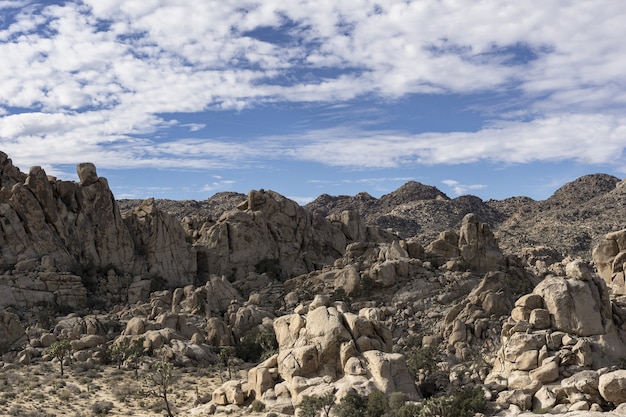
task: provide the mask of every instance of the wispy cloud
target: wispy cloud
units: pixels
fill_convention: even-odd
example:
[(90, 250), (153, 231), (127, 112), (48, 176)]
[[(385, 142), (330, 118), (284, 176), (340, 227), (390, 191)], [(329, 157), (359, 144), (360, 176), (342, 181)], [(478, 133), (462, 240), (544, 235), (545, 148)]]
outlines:
[(468, 194), (472, 191), (476, 190), (480, 190), (486, 188), (487, 186), (483, 184), (463, 184), (455, 180), (448, 179), (450, 180), (443, 180), (442, 183), (451, 188), (455, 196), (459, 196)]

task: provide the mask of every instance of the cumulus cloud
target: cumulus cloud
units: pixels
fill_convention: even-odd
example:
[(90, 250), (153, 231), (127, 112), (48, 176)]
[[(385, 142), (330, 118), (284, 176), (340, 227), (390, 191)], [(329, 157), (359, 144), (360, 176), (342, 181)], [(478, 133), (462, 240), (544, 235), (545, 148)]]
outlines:
[[(626, 28), (626, 3), (616, 1), (602, 7), (591, 1), (545, 3), (538, 0), (503, 3), (481, 0), (467, 5), (445, 0), (389, 1), (382, 4), (369, 0), (349, 0), (338, 2), (264, 0), (183, 2), (172, 0), (82, 0), (54, 4), (0, 0), (0, 57), (0, 145), (15, 161), (27, 164), (62, 164), (75, 162), (76, 155), (109, 167), (182, 167), (203, 169), (235, 166), (269, 156), (320, 162), (336, 166), (381, 168), (415, 164), (453, 164), (485, 160), (503, 163), (562, 160), (613, 164), (624, 155), (626, 121), (622, 115), (626, 101)], [(168, 132), (176, 123), (164, 114), (243, 109), (274, 102), (325, 102), (333, 104), (365, 96), (395, 99), (413, 94), (462, 94), (478, 92), (514, 93), (528, 110), (523, 115), (515, 108), (474, 132), (432, 133), (335, 128), (235, 142), (215, 139), (167, 139)], [(186, 124), (191, 132), (204, 128), (204, 124)]]

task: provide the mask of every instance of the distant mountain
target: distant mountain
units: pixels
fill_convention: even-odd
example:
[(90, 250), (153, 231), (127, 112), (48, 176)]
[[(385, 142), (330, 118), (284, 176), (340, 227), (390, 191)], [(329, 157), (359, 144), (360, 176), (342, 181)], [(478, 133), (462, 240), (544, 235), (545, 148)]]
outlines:
[[(484, 222), (491, 226), (503, 250), (510, 252), (516, 252), (525, 247), (542, 245), (552, 247), (565, 256), (590, 258), (592, 249), (600, 237), (609, 232), (626, 228), (626, 182), (608, 174), (594, 174), (584, 176), (564, 185), (546, 200), (536, 201), (528, 197), (513, 197), (502, 200), (484, 200), (472, 195), (465, 195), (452, 199), (436, 187), (410, 181), (388, 194), (376, 198), (364, 191), (353, 196), (323, 194), (303, 207), (324, 217), (347, 210), (357, 211), (367, 224), (374, 225), (393, 231), (403, 238), (416, 237), (424, 246), (434, 240), (441, 231), (458, 229), (464, 216), (469, 213), (475, 213)], [(192, 201), (156, 200), (157, 207), (172, 214), (179, 219), (192, 215), (214, 220), (246, 199), (246, 195), (232, 192), (221, 192), (203, 201)], [(129, 210), (140, 204), (141, 200), (119, 200), (121, 211)]]

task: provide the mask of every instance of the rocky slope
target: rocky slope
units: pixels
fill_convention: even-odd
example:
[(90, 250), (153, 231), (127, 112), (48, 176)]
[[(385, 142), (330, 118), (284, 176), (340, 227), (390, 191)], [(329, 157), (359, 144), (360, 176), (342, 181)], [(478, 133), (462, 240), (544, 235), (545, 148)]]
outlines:
[[(351, 197), (322, 196), (305, 208), (273, 191), (251, 191), (246, 195), (222, 193), (204, 202), (138, 201), (117, 202), (91, 163), (78, 165), (79, 183), (60, 181), (34, 166), (26, 175), (15, 168), (6, 154), (0, 154), (0, 367), (13, 377), (0, 379), (0, 414), (18, 414), (16, 392), (28, 389), (20, 385), (33, 370), (50, 373), (50, 363), (66, 362), (69, 373), (101, 372), (117, 365), (121, 375), (150, 377), (154, 364), (198, 371), (210, 364), (223, 381), (208, 393), (176, 396), (172, 404), (178, 415), (250, 415), (264, 407), (268, 415), (294, 415), (310, 396), (332, 396), (338, 405), (351, 396), (395, 399), (392, 415), (456, 415), (457, 410), (442, 412), (463, 392), (486, 399), (485, 415), (515, 415), (526, 410), (557, 413), (624, 413), (625, 403), (626, 312), (625, 295), (626, 230), (622, 230), (626, 197), (624, 182), (606, 175), (589, 175), (562, 187), (549, 199), (537, 202), (523, 197), (484, 202), (472, 195), (451, 199), (435, 188), (412, 182), (378, 200), (364, 193)], [(111, 406), (121, 415), (141, 408), (146, 391), (135, 389), (136, 400), (111, 400)], [(61, 342), (67, 343), (67, 358), (53, 354)], [(47, 414), (68, 415), (63, 401)]]

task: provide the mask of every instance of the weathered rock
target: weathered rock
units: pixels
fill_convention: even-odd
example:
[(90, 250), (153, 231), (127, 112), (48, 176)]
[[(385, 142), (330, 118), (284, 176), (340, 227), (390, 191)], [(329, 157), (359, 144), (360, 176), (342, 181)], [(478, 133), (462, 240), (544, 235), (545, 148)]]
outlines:
[[(295, 276), (307, 273), (325, 264), (331, 264), (344, 253), (347, 244), (350, 240), (346, 234), (362, 237), (352, 224), (354, 217), (327, 220), (312, 214), (299, 206), (294, 202), (274, 192), (261, 190), (249, 192), (247, 200), (237, 209), (226, 213), (212, 226), (203, 232), (194, 247), (200, 252), (198, 270), (211, 274), (233, 276), (237, 279), (243, 279), (254, 267), (258, 271), (268, 271), (277, 276)], [(379, 239), (393, 241), (393, 235), (380, 232), (374, 236), (368, 233), (367, 240)]]
[(626, 263), (626, 229), (607, 234), (595, 247), (592, 253), (592, 257), (599, 274), (612, 289), (615, 294), (626, 294), (626, 284), (624, 263)]
[(4, 311), (0, 311), (0, 352), (7, 350), (27, 341), (27, 338), (23, 327), (18, 316), (12, 313)]
[(626, 370), (618, 370), (604, 374), (599, 377), (598, 386), (599, 392), (606, 401), (616, 404), (621, 404), (626, 402)]
[(547, 309), (551, 314), (552, 328), (581, 336), (601, 335), (606, 333), (605, 327), (612, 319), (608, 290), (604, 282), (596, 278), (585, 281), (570, 279), (565, 279), (561, 277), (547, 277), (535, 288), (534, 293), (542, 296)]
[(550, 361), (528, 372), (531, 379), (544, 383), (548, 383), (553, 382), (559, 379), (559, 369), (558, 362), (554, 361)]
[(458, 245), (460, 254), (467, 264), (473, 269), (479, 272), (485, 272), (498, 270), (503, 262), (503, 255), (497, 244), (496, 240), (488, 225), (480, 222), (477, 216), (473, 214), (468, 214), (463, 218), (459, 234), (459, 241)]
[(157, 276), (162, 277), (168, 287), (182, 287), (194, 282), (196, 275), (196, 255), (186, 242), (185, 234), (181, 226), (172, 216), (157, 209), (153, 198), (145, 201), (131, 212), (126, 213), (124, 217), (124, 223), (133, 239), (135, 249), (139, 255), (143, 256), (146, 266), (144, 273), (148, 276)]
[(378, 351), (367, 351), (362, 354), (368, 364), (368, 368), (372, 374), (372, 378), (377, 388), (388, 395), (395, 392), (402, 392), (411, 400), (416, 400), (422, 396), (417, 389), (413, 378), (410, 373), (406, 364), (406, 360), (403, 355), (391, 353), (386, 353)]

